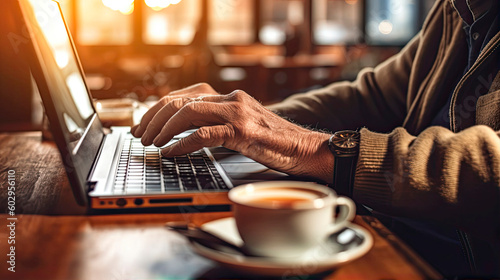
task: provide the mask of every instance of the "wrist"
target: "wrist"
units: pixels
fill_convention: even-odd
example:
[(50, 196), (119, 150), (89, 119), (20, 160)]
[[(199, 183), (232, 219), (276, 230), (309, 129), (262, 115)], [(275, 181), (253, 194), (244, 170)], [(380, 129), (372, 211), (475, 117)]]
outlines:
[(317, 132), (313, 132), (309, 134), (310, 141), (308, 146), (312, 149), (309, 153), (308, 157), (303, 165), (305, 169), (305, 175), (313, 178), (318, 179), (326, 183), (331, 184), (333, 180), (332, 181), (332, 177), (334, 166), (334, 155), (330, 152), (328, 144), (331, 135)]

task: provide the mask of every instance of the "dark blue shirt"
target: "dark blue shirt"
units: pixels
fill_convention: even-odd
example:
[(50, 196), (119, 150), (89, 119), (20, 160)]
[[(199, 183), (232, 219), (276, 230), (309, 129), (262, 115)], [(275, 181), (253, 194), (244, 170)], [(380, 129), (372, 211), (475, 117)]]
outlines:
[[(467, 65), (463, 73), (464, 75), (473, 65), (486, 45), (500, 30), (500, 14), (498, 11), (498, 5), (495, 5), (489, 9), (481, 11), (480, 7), (469, 7), (465, 0), (460, 1), (456, 0), (454, 3), (455, 7), (459, 13), (463, 20), (463, 27), (466, 37), (468, 48), (468, 58)], [(452, 93), (451, 91), (447, 102), (433, 120), (431, 124), (433, 126), (442, 126), (450, 129), (450, 124), (449, 113)], [(454, 90), (460, 79), (454, 81), (455, 85)]]

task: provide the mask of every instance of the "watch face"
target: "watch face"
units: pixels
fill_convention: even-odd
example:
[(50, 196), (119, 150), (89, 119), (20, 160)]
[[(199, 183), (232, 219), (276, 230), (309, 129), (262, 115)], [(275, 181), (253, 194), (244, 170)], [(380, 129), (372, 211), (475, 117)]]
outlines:
[(340, 131), (336, 133), (335, 132), (332, 142), (336, 147), (343, 149), (348, 149), (355, 148), (359, 145), (360, 137), (358, 132), (352, 131)]

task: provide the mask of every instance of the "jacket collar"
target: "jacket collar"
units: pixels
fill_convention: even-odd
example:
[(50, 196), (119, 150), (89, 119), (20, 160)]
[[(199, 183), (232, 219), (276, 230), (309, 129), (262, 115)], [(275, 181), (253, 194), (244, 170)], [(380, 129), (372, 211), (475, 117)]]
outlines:
[(488, 12), (493, 6), (497, 0), (451, 0), (452, 3), (455, 9), (458, 13), (464, 22), (470, 25), (475, 21)]

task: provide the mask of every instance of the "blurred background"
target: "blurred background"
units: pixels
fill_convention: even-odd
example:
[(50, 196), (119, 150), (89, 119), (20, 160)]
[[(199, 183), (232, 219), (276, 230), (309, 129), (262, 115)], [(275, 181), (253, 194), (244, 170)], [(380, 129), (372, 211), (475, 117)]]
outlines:
[[(127, 98), (143, 102), (152, 102), (171, 91), (199, 82), (208, 82), (219, 92), (228, 93), (236, 89), (244, 90), (265, 104), (276, 102), (296, 92), (301, 92), (337, 81), (354, 79), (361, 68), (376, 65), (396, 53), (417, 33), (434, 1), (430, 0), (226, 0), (59, 0), (60, 4), (80, 57), (92, 95), (96, 99)], [(0, 80), (2, 102), (0, 106), (0, 131), (12, 131), (39, 128), (43, 113), (40, 100), (30, 83), (29, 75), (24, 82), (18, 75), (13, 80), (9, 73), (19, 65), (6, 59), (2, 59)], [(1, 58), (9, 57), (9, 48), (5, 39), (0, 48)]]

